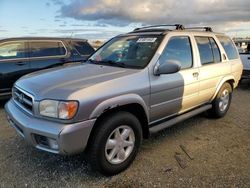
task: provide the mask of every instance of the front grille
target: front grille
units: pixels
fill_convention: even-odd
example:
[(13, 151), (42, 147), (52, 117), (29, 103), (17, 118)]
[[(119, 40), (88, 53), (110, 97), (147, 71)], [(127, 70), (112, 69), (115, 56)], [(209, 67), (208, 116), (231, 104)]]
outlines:
[(24, 109), (26, 111), (32, 114), (33, 112), (33, 97), (32, 99), (31, 95), (27, 94), (26, 92), (22, 91), (19, 89), (15, 87), (14, 86), (12, 93), (13, 98), (17, 105), (18, 105)]

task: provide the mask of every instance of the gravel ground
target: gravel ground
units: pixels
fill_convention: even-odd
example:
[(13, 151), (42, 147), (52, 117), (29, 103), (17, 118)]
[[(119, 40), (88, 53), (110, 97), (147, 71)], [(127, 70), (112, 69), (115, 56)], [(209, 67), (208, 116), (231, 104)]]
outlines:
[[(143, 142), (141, 149), (135, 161), (128, 170), (118, 175), (108, 178), (92, 172), (85, 160), (84, 154), (70, 157), (60, 156), (39, 151), (31, 147), (24, 142), (7, 123), (3, 108), (4, 104), (3, 100), (0, 105), (0, 187), (142, 187), (250, 187), (250, 115), (249, 111), (250, 107), (250, 82), (244, 82), (234, 93), (232, 104), (228, 113), (224, 118), (218, 120), (208, 119), (202, 115), (200, 115), (163, 131)], [(180, 145), (183, 145), (192, 159), (181, 149)], [(176, 156), (181, 162), (182, 168), (176, 159)]]

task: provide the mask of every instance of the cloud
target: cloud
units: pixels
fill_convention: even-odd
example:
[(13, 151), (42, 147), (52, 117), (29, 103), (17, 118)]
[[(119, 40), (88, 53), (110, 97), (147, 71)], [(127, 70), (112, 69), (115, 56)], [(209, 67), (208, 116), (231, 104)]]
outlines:
[(90, 25), (87, 24), (72, 24), (69, 26), (78, 27), (85, 27)]
[(180, 23), (192, 25), (214, 25), (219, 27), (221, 24), (230, 23), (235, 23), (250, 22), (250, 0), (213, 0), (209, 1), (205, 0), (163, 0), (97, 0), (88, 1), (72, 0), (67, 4), (63, 4), (59, 10), (61, 17), (67, 17), (85, 21), (96, 21), (100, 24), (105, 24), (117, 26), (125, 26), (132, 23), (151, 24), (174, 23)]

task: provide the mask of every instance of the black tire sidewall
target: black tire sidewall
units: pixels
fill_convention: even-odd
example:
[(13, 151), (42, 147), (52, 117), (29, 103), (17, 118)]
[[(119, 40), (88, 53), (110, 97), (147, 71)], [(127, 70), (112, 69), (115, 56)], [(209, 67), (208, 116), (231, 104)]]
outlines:
[[(141, 143), (142, 137), (142, 132), (139, 120), (133, 115), (131, 113), (125, 112), (117, 112), (119, 113), (114, 113), (109, 115), (108, 117), (103, 119), (104, 120), (99, 123), (100, 128), (96, 131), (95, 139), (94, 137), (93, 142), (94, 147), (92, 150), (92, 156), (90, 157), (98, 157), (98, 159), (92, 162), (96, 163), (97, 164), (93, 164), (98, 171), (105, 175), (113, 175), (118, 173), (126, 169), (133, 161), (136, 155)], [(107, 140), (112, 132), (118, 127), (124, 125), (131, 127), (134, 132), (135, 138), (135, 144), (133, 150), (130, 155), (125, 161), (120, 164), (112, 164), (107, 161), (105, 154), (105, 148)]]

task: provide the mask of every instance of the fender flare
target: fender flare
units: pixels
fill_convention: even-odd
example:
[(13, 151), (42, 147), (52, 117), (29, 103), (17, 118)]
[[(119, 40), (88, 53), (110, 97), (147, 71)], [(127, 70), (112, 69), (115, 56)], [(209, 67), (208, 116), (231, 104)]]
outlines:
[[(234, 76), (231, 75), (229, 76), (230, 75), (223, 77), (219, 83), (216, 88), (216, 91), (211, 100), (212, 102), (214, 100), (223, 84), (228, 81), (231, 80), (233, 80), (235, 84), (235, 80)], [(234, 83), (233, 85), (233, 86), (232, 90), (233, 89), (236, 87)]]
[(110, 98), (102, 102), (96, 106), (96, 107), (90, 115), (90, 119), (96, 118), (98, 117), (106, 111), (114, 108), (130, 104), (138, 104), (143, 108), (147, 118), (147, 121), (149, 121), (149, 113), (147, 105), (146, 106), (145, 102), (139, 95), (135, 94), (124, 94), (126, 95), (121, 95), (116, 97)]

